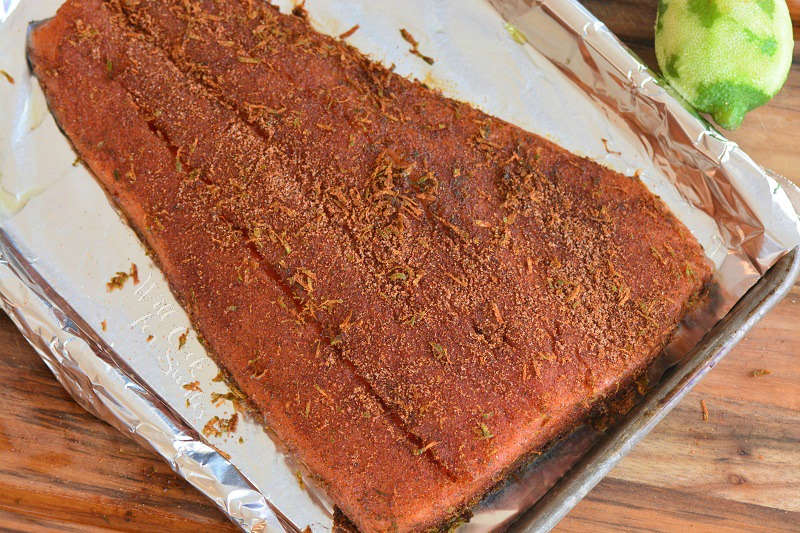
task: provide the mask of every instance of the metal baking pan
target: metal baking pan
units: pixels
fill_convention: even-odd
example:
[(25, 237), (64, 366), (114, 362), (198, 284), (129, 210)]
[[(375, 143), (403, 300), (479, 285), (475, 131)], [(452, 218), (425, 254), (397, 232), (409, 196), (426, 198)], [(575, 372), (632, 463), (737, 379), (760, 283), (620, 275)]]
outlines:
[(788, 294), (800, 274), (800, 249), (795, 248), (775, 264), (766, 274), (698, 344), (682, 363), (671, 369), (637, 406), (598, 443), (533, 506), (518, 519), (509, 530), (517, 532), (545, 532), (550, 530), (598, 484), (623, 457), (663, 419), (700, 380), (779, 302)]

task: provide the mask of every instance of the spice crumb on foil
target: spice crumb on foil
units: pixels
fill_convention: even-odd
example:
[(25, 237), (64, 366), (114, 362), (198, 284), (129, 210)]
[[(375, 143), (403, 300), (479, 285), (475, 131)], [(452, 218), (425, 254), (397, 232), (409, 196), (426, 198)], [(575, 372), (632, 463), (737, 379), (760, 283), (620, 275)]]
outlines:
[(604, 138), (601, 138), (605, 151), (609, 154), (622, 156), (622, 152), (613, 150), (612, 151), (609, 147), (609, 143), (608, 139)]
[(238, 423), (238, 414), (234, 413), (230, 418), (221, 418), (215, 415), (206, 423), (202, 431), (203, 435), (208, 436), (220, 437), (224, 434), (233, 432), (236, 430)]
[(189, 390), (193, 391), (202, 392), (202, 390), (199, 385), (199, 381), (194, 381), (185, 384), (181, 387), (185, 389), (185, 390)]
[(360, 27), (360, 25), (356, 24), (346, 31), (344, 32), (339, 35), (339, 39), (345, 39), (349, 37), (355, 33)]
[(5, 70), (4, 69), (0, 69), (0, 75), (2, 75), (10, 84), (14, 85), (15, 81), (13, 77)]
[(186, 343), (189, 331), (187, 328), (186, 331), (179, 336), (178, 341), (178, 349), (182, 349), (185, 344)]
[(110, 292), (116, 289), (121, 289), (129, 277), (129, 273), (120, 271), (118, 272), (106, 283), (107, 289)]
[(434, 59), (421, 53), (418, 48), (419, 43), (405, 28), (401, 28), (400, 33), (405, 41), (412, 45), (412, 48), (409, 49), (409, 52), (417, 56), (430, 65), (434, 65)]
[(107, 289), (110, 292), (116, 289), (121, 289), (129, 278), (133, 280), (134, 285), (139, 284), (138, 269), (136, 263), (131, 263), (129, 272), (119, 271), (106, 283)]
[(214, 406), (219, 407), (225, 400), (230, 401), (234, 404), (234, 407), (238, 409), (238, 404), (239, 398), (233, 392), (221, 393), (215, 392), (211, 392), (211, 402)]
[(135, 263), (131, 263), (129, 274), (132, 280), (133, 280), (133, 284), (136, 285), (139, 283), (138, 268), (136, 264)]
[(101, 323), (102, 332), (103, 331), (107, 331), (107, 321), (105, 320), (104, 319)]

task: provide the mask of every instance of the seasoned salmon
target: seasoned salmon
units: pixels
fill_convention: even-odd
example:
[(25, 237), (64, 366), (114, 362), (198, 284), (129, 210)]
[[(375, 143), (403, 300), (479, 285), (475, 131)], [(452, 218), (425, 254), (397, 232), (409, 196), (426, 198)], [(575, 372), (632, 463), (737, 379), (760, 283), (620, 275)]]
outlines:
[(68, 0), (53, 19), (34, 27), (28, 54), (55, 118), (79, 154), (151, 251), (211, 354), (283, 443), (307, 466), (350, 520), (362, 531), (411, 531), (442, 525), (468, 508), (523, 460), (585, 420), (593, 406), (638, 377), (666, 343), (711, 276), (710, 266), (695, 238), (641, 182), (574, 155), (544, 139), (398, 75), (341, 41), (313, 30), (300, 8), (288, 16), (260, 0)]

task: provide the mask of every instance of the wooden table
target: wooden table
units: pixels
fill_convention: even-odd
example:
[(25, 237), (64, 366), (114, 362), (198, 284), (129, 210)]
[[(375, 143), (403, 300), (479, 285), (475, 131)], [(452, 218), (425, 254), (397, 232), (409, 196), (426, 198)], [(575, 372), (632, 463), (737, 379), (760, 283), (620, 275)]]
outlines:
[[(612, 531), (627, 530), (800, 531), (800, 285), (794, 290), (697, 388), (560, 523), (560, 531)], [(71, 400), (7, 318), (0, 315), (0, 382), (4, 386), (0, 412), (0, 529), (92, 531), (97, 530), (219, 531), (236, 530), (213, 505), (174, 474), (162, 460), (85, 412)], [(800, 182), (800, 47), (789, 79), (781, 94), (769, 104), (749, 115), (741, 129), (731, 134), (757, 161)], [(653, 67), (652, 24), (656, 1), (588, 0), (584, 3)], [(701, 418), (700, 399), (705, 400), (710, 416), (706, 423)], [(754, 369), (769, 369), (770, 375), (751, 377)]]

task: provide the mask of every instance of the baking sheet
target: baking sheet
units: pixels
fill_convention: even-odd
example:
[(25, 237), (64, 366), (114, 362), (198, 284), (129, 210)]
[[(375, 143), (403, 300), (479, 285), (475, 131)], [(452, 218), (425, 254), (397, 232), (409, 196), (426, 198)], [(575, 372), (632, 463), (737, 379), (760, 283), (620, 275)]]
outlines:
[[(61, 0), (0, 0), (0, 67), (15, 78), (13, 85), (0, 78), (0, 227), (5, 235), (4, 254), (10, 261), (0, 277), (0, 292), (19, 324), (37, 318), (38, 328), (22, 328), (33, 343), (45, 342), (39, 350), (69, 391), (103, 418), (114, 417), (165, 455), (189, 459), (178, 471), (216, 501), (237, 523), (247, 530), (277, 530), (290, 521), (297, 529), (330, 530), (333, 507), (302, 471), (257, 424), (245, 419), (233, 435), (206, 440), (230, 457), (230, 462), (197, 440), (208, 418), (233, 414), (231, 402), (213, 406), (210, 392), (227, 392), (224, 384), (212, 381), (218, 371), (192, 332), (184, 348), (178, 349), (178, 337), (191, 326), (133, 232), (121, 220), (99, 186), (81, 165), (73, 165), (75, 155), (49, 115), (42, 93), (26, 67), (24, 51), (28, 22), (53, 16)], [(721, 315), (783, 254), (800, 241), (800, 224), (783, 187), (737, 148), (680, 105), (594, 18), (572, 1), (475, 0), (447, 1), (308, 0), (306, 7), (316, 28), (336, 36), (358, 23), (361, 27), (347, 40), (372, 57), (430, 85), (624, 173), (639, 176), (651, 190), (660, 196), (700, 241), (715, 266), (721, 300), (717, 312)], [(499, 528), (537, 497), (584, 452), (596, 436), (578, 433), (520, 476), (520, 480), (480, 505), (466, 530)], [(118, 271), (127, 271), (131, 263), (137, 264), (141, 282), (110, 293), (104, 284)], [(407, 28), (419, 42), (420, 51), (435, 58), (432, 67), (410, 54), (398, 28)], [(104, 406), (102, 398), (133, 413), (125, 416)], [(202, 392), (184, 389), (184, 385), (198, 380)], [(156, 393), (145, 397), (128, 394), (139, 389)], [(67, 329), (55, 310), (72, 319)], [(18, 281), (26, 267), (37, 274)], [(281, 8), (287, 12), (293, 4), (283, 0)], [(98, 346), (108, 357), (93, 355)]]

